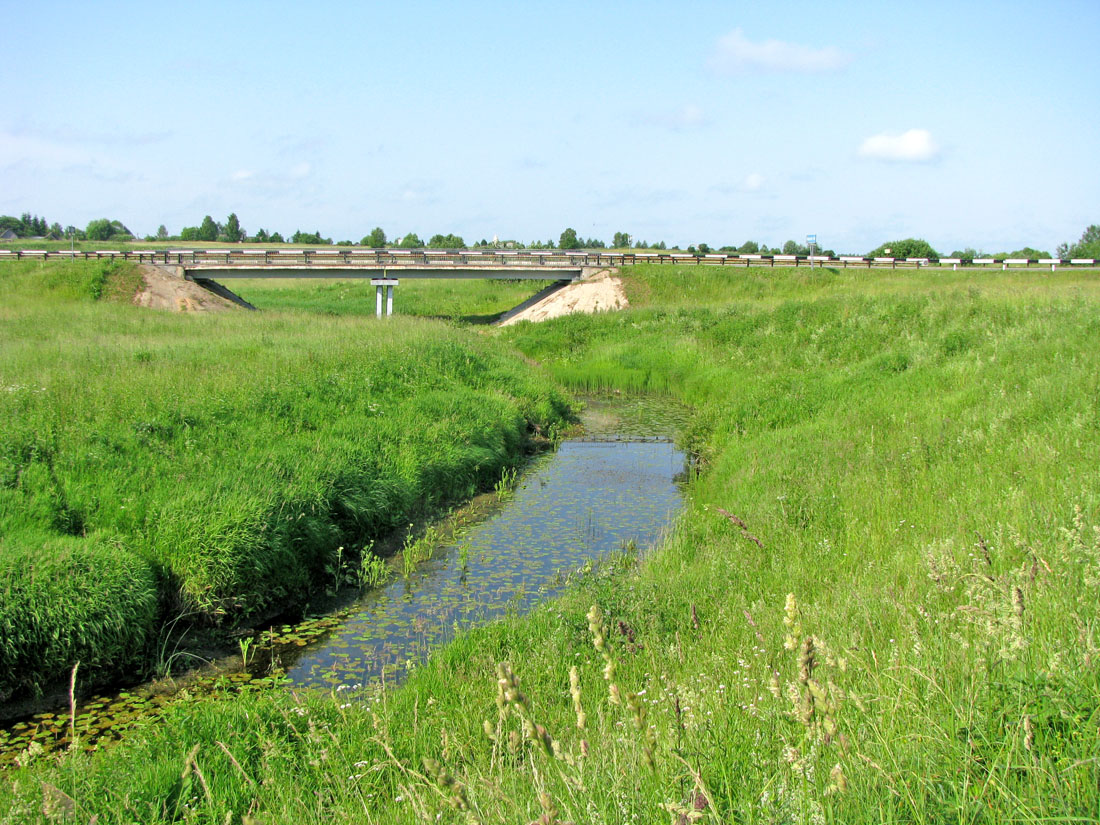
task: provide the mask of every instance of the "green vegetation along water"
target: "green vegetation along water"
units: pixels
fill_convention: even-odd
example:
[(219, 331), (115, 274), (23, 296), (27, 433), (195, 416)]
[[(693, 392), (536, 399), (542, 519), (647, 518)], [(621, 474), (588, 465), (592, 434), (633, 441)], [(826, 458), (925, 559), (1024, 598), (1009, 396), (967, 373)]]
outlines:
[(133, 283), (134, 268), (82, 262), (65, 264), (0, 263), (0, 528), (0, 702), (32, 695), (62, 681), (77, 660), (86, 683), (173, 667), (172, 631), (181, 621), (222, 625), (281, 611), (309, 599), (333, 566), (359, 559), (363, 548), (385, 532), (484, 490), (526, 458), (535, 432), (552, 435), (571, 417), (565, 397), (521, 359), (479, 336), (436, 322), (395, 318), (382, 323), (307, 314), (238, 312), (199, 316), (152, 312), (106, 299), (117, 281)]
[(242, 690), (304, 686), (358, 690), (380, 678), (392, 684), (453, 635), (507, 613), (520, 613), (561, 591), (573, 577), (587, 575), (617, 551), (633, 556), (652, 547), (664, 536), (680, 506), (685, 457), (670, 441), (685, 412), (666, 400), (589, 398), (584, 413), (586, 441), (565, 440), (555, 452), (538, 456), (513, 486), (501, 484), (472, 522), (463, 517), (461, 533), (433, 545), (434, 526), (416, 542), (428, 555), (407, 568), (400, 552), (384, 568), (389, 579), (333, 613), (239, 637), (241, 654), (188, 674), (183, 681), (165, 680), (80, 700), (72, 716), (67, 708), (46, 710), (0, 727), (0, 766), (14, 763), (28, 747), (50, 751), (68, 748), (75, 737), (81, 748), (96, 749), (108, 746), (139, 726), (154, 723), (169, 705), (184, 707)]
[(368, 591), (339, 627), (317, 645), (301, 649), (300, 655), (285, 663), (287, 679), (294, 684), (328, 687), (369, 684), (379, 678), (401, 679), (408, 664), (419, 664), (427, 653), (459, 632), (511, 612), (524, 613), (535, 603), (558, 593), (574, 572), (582, 572), (614, 550), (648, 550), (664, 535), (681, 501), (676, 479), (683, 474), (685, 458), (670, 441), (566, 441), (527, 473), (497, 515), (463, 532), (457, 541), (435, 548), (431, 556), (406, 574), (396, 571), (388, 585)]
[(681, 444), (698, 458), (683, 513), (665, 543), (629, 569), (584, 576), (548, 603), (461, 633), (369, 706), (317, 691), (254, 691), (165, 711), (160, 724), (128, 736), (107, 754), (32, 755), (0, 783), (0, 807), (14, 823), (67, 815), (106, 822), (241, 821), (454, 823), (573, 822), (920, 823), (1093, 822), (1100, 807), (1100, 504), (1095, 461), (1100, 449), (1100, 280), (1092, 273), (907, 273), (663, 270), (624, 271), (631, 310), (592, 317), (572, 317), (490, 333), (488, 346), (519, 350), (567, 387), (671, 394), (693, 410)]

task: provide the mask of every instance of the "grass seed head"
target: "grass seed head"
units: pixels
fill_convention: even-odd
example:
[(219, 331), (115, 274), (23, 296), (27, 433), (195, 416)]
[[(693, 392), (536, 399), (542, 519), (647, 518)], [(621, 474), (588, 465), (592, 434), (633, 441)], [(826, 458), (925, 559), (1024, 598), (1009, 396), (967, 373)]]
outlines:
[(803, 639), (800, 650), (799, 657), (799, 668), (800, 672), (799, 679), (804, 684), (809, 683), (812, 677), (813, 671), (816, 666), (815, 655), (815, 644), (813, 636), (808, 636)]
[(796, 599), (793, 593), (788, 593), (786, 599), (784, 613), (783, 623), (787, 630), (784, 642), (784, 647), (788, 650), (794, 651), (798, 645), (798, 637), (802, 635), (802, 630), (799, 615), (799, 610)]
[(579, 672), (577, 666), (572, 666), (569, 673), (570, 683), (570, 691), (576, 716), (576, 725), (579, 730), (585, 730), (587, 717), (582, 704), (581, 690)]
[(839, 762), (831, 770), (829, 776), (829, 783), (826, 789), (826, 794), (844, 794), (847, 790), (848, 784), (846, 776)]

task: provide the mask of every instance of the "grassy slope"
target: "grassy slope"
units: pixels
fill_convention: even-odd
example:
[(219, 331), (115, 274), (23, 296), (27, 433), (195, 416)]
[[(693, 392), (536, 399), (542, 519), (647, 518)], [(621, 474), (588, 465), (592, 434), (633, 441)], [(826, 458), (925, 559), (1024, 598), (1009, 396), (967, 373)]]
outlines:
[[(0, 364), (0, 418), (6, 422), (0, 445), (0, 693), (33, 688), (82, 660), (89, 673), (117, 671), (145, 658), (160, 620), (183, 614), (220, 620), (300, 601), (343, 545), (354, 553), (375, 536), (438, 504), (461, 500), (495, 482), (524, 452), (528, 425), (551, 430), (564, 410), (561, 399), (514, 357), (501, 356), (481, 340), (438, 324), (397, 319), (380, 326), (349, 319), (243, 313), (184, 317), (94, 300), (134, 277), (126, 265), (111, 276), (101, 264), (0, 264), (0, 318), (4, 319)], [(66, 575), (67, 567), (89, 575)]]
[[(394, 309), (396, 314), (426, 317), (440, 317), (459, 322), (488, 322), (535, 294), (547, 285), (546, 281), (445, 280), (403, 279), (394, 291)], [(336, 280), (246, 279), (226, 281), (227, 286), (259, 309), (343, 315), (373, 316), (376, 311), (376, 289), (366, 280)]]
[[(532, 615), (472, 632), (441, 652), (400, 690), (375, 697), (367, 707), (321, 696), (257, 696), (170, 715), (163, 725), (114, 749), (110, 760), (76, 754), (39, 767), (6, 790), (16, 821), (61, 802), (102, 821), (169, 819), (176, 815), (212, 822), (251, 811), (264, 821), (572, 821), (577, 822), (674, 821), (684, 807), (702, 808), (702, 822), (937, 822), (1090, 821), (1100, 802), (1098, 757), (1100, 557), (1095, 459), (1100, 441), (1099, 288), (1094, 275), (995, 275), (980, 281), (943, 274), (649, 271), (627, 272), (632, 312), (513, 328), (504, 336), (572, 386), (670, 390), (697, 408), (690, 440), (706, 461), (676, 535), (639, 567), (614, 576), (594, 575), (576, 590)], [(497, 662), (514, 665), (523, 691), (498, 695)], [(568, 672), (577, 667), (586, 727), (578, 730)], [(180, 770), (200, 765), (204, 785), (187, 776), (190, 799), (181, 798)], [(594, 649), (592, 625), (606, 627), (605, 655)], [(743, 530), (717, 508), (745, 519)]]

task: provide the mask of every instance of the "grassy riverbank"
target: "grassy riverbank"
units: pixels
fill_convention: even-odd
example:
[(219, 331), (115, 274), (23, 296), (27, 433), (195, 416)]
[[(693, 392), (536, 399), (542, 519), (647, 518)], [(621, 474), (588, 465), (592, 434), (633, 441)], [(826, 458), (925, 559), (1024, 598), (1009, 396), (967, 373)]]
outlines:
[(0, 420), (0, 629), (0, 697), (34, 691), (80, 661), (90, 678), (140, 669), (172, 652), (161, 630), (178, 617), (205, 622), (230, 621), (303, 602), (319, 582), (354, 576), (359, 553), (372, 539), (433, 509), (492, 486), (525, 452), (529, 427), (550, 432), (563, 421), (564, 402), (518, 359), (441, 324), (394, 319), (382, 326), (357, 319), (246, 313), (180, 317), (96, 299), (133, 290), (133, 269), (93, 264), (0, 264)]
[(0, 795), (12, 821), (35, 819), (45, 809), (100, 821), (427, 822), (984, 822), (1095, 821), (1100, 801), (1100, 535), (1100, 491), (1095, 480), (1100, 443), (1100, 283), (1093, 274), (749, 271), (637, 267), (625, 273), (634, 310), (594, 317), (573, 317), (501, 331), (495, 346), (514, 345), (570, 387), (671, 392), (696, 410), (685, 439), (703, 458), (688, 509), (671, 539), (642, 563), (595, 573), (565, 597), (522, 619), (507, 620), (463, 636), (414, 673), (406, 687), (363, 697), (259, 694), (178, 712), (102, 756), (73, 753), (9, 775)]

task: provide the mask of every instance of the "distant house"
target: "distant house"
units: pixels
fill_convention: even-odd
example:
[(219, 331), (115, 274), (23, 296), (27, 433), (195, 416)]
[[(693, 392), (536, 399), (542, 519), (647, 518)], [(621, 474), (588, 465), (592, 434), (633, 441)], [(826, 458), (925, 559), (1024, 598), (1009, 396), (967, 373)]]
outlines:
[(11, 229), (7, 229), (0, 233), (0, 241), (4, 241), (17, 240), (19, 236)]

